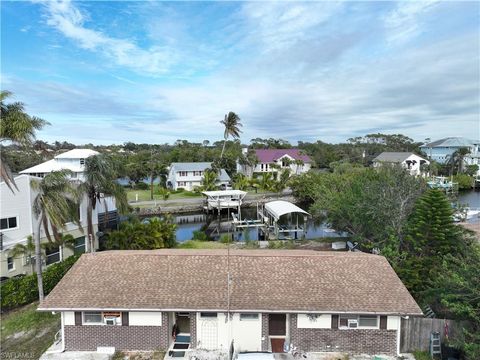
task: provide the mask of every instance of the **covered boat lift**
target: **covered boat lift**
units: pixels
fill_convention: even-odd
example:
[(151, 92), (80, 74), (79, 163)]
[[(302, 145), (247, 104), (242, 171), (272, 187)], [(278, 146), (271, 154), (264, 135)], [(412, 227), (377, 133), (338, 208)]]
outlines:
[(223, 190), (219, 191), (205, 191), (201, 193), (206, 196), (206, 204), (204, 208), (208, 212), (212, 211), (217, 210), (219, 215), (222, 209), (237, 209), (239, 215), (240, 214), (240, 210), (243, 200), (247, 193), (247, 192), (239, 190)]
[[(269, 229), (273, 230), (274, 235), (278, 239), (280, 234), (281, 234), (288, 238), (292, 238), (291, 234), (297, 235), (298, 232), (302, 233), (302, 238), (305, 237), (306, 228), (299, 225), (299, 216), (303, 216), (303, 224), (306, 224), (306, 219), (310, 214), (297, 206), (287, 201), (277, 200), (265, 204), (264, 208), (265, 214), (263, 214), (268, 220), (268, 225)], [(281, 217), (290, 214), (296, 214), (296, 223), (292, 226), (285, 226), (278, 223)]]

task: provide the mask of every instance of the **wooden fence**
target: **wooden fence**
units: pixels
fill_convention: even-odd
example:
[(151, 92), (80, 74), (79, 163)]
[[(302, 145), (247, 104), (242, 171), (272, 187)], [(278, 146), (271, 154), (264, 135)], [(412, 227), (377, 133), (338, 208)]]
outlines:
[(445, 334), (445, 321), (448, 325), (448, 335), (449, 339), (454, 339), (462, 336), (462, 325), (458, 322), (451, 320), (424, 318), (416, 317), (412, 317), (408, 319), (402, 319), (401, 329), (400, 348), (401, 352), (404, 353), (412, 352), (415, 350), (429, 351), (430, 341), (430, 334), (433, 332), (439, 332), (443, 343)]

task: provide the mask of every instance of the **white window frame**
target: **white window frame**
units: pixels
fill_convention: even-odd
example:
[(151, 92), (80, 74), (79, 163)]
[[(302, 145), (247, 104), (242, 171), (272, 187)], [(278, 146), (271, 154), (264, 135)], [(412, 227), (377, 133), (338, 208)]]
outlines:
[[(115, 318), (117, 318), (118, 319), (115, 325), (107, 325), (105, 319), (105, 312), (97, 311), (84, 311), (86, 312), (82, 312), (82, 325), (88, 326), (92, 325), (93, 326), (118, 326), (122, 325), (122, 314), (120, 311), (120, 316)], [(99, 313), (101, 318), (101, 322), (86, 322), (85, 320), (85, 316), (88, 312), (90, 314), (95, 313)], [(107, 316), (107, 318), (112, 318), (111, 316)]]
[[(8, 272), (16, 271), (15, 270), (15, 258), (13, 257), (7, 257), (7, 268)], [(13, 260), (11, 262), (12, 268), (9, 268), (9, 259)]]
[(239, 317), (240, 321), (258, 321), (259, 319), (259, 314), (257, 313), (240, 313)]
[(47, 263), (47, 260), (50, 256), (59, 254), (58, 255), (59, 260), (54, 262), (52, 262), (48, 264), (45, 265), (49, 266), (58, 263), (62, 261), (61, 256), (60, 246), (58, 246), (58, 251), (54, 252), (51, 253), (47, 255), (46, 250), (45, 251), (45, 263)]
[(16, 216), (10, 216), (1, 218), (2, 220), (5, 219), (7, 220), (7, 226), (9, 226), (9, 219), (14, 218), (16, 219), (16, 227), (8, 227), (4, 229), (0, 229), (0, 231), (4, 232), (14, 230), (19, 229), (19, 217), (15, 215)]
[(74, 248), (73, 250), (75, 255), (75, 250), (76, 252), (77, 248), (81, 248), (83, 246), (83, 252), (81, 253), (85, 253), (86, 251), (86, 244), (87, 240), (85, 236), (83, 236), (84, 241), (83, 245), (79, 245), (75, 245), (75, 241), (80, 238), (82, 238), (82, 235), (81, 237), (75, 238), (74, 241)]
[[(347, 330), (368, 329), (379, 329), (379, 323), (380, 323), (378, 315), (369, 315), (367, 314), (363, 315), (345, 314), (341, 315), (339, 315), (338, 324), (338, 328), (342, 330)], [(376, 318), (376, 326), (361, 326), (360, 323), (360, 318), (363, 317)], [(342, 317), (347, 319), (347, 325), (348, 323), (348, 319), (352, 320), (356, 320), (358, 324), (356, 328), (352, 328), (347, 326), (340, 325), (340, 321)]]
[[(218, 313), (214, 312), (200, 312), (200, 318), (205, 319), (217, 319), (218, 317)], [(211, 316), (205, 316), (205, 314), (211, 314)]]

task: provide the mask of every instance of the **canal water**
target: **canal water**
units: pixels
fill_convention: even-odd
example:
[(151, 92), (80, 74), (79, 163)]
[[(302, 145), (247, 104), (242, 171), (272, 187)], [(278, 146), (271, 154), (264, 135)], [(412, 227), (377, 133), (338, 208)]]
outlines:
[[(184, 242), (193, 238), (194, 231), (202, 231), (208, 234), (210, 238), (217, 240), (224, 234), (230, 235), (237, 241), (243, 241), (250, 240), (254, 241), (262, 239), (262, 234), (258, 228), (248, 228), (240, 230), (234, 233), (233, 230), (229, 232), (225, 231), (225, 227), (232, 219), (228, 219), (228, 214), (223, 212), (219, 220), (217, 214), (211, 215), (200, 212), (195, 213), (173, 215), (174, 219), (177, 225), (176, 238), (177, 242)], [(312, 239), (330, 237), (343, 237), (348, 234), (334, 231), (327, 223), (313, 219), (307, 217), (305, 239)], [(256, 219), (256, 208), (242, 208), (242, 219), (246, 220), (248, 219), (252, 220)], [(290, 219), (286, 216), (279, 224), (296, 224), (296, 215), (292, 215)], [(304, 223), (303, 214), (299, 218), (299, 225), (305, 228)], [(302, 238), (302, 233), (298, 232), (297, 236), (298, 240)], [(218, 228), (222, 229), (219, 234)]]
[[(194, 212), (196, 213), (179, 214), (173, 215), (174, 220), (177, 225), (176, 236), (177, 242), (184, 242), (192, 239), (195, 231), (202, 231), (207, 233), (213, 239), (218, 240), (222, 234), (228, 234), (232, 236), (233, 231), (229, 233), (225, 231), (218, 233), (219, 223), (219, 219), (217, 215), (208, 215), (203, 212)], [(305, 239), (313, 239), (331, 237), (346, 237), (346, 233), (337, 232), (330, 228), (329, 224), (317, 219), (313, 219), (309, 217), (306, 223), (306, 228)], [(465, 191), (458, 194), (458, 204), (464, 204), (471, 208), (480, 208), (480, 191)], [(252, 240), (255, 241), (261, 239), (261, 234), (257, 228), (248, 228), (233, 234), (234, 239), (238, 241)], [(242, 219), (256, 219), (256, 208), (242, 208)], [(224, 225), (229, 221), (227, 213), (223, 213), (220, 218), (220, 224)], [(293, 219), (284, 218), (282, 224), (295, 223), (295, 214)], [(303, 227), (303, 216), (299, 216), (299, 222)], [(301, 238), (301, 233), (297, 233), (298, 238)], [(307, 209), (305, 205), (300, 207)], [(223, 228), (226, 226), (219, 226)]]

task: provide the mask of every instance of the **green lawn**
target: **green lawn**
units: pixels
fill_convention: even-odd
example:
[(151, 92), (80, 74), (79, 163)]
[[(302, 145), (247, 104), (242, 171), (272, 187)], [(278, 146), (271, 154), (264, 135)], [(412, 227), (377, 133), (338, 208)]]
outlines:
[[(138, 201), (147, 201), (151, 200), (150, 197), (150, 190), (144, 190), (126, 189), (128, 202), (136, 201), (136, 194), (138, 194)], [(192, 192), (185, 191), (178, 193), (171, 193), (168, 199), (169, 200), (181, 199), (195, 197), (201, 197), (203, 194)], [(154, 200), (163, 200), (163, 196), (154, 193)]]
[(204, 241), (190, 240), (182, 243), (180, 243), (175, 247), (182, 249), (223, 249), (227, 248), (227, 245), (216, 241)]
[(4, 359), (17, 358), (34, 359), (38, 359), (53, 343), (55, 334), (60, 328), (60, 314), (53, 315), (49, 312), (41, 312), (35, 311), (39, 303), (36, 302), (8, 312), (1, 315), (1, 342), (2, 346), (1, 351), (0, 358)]

